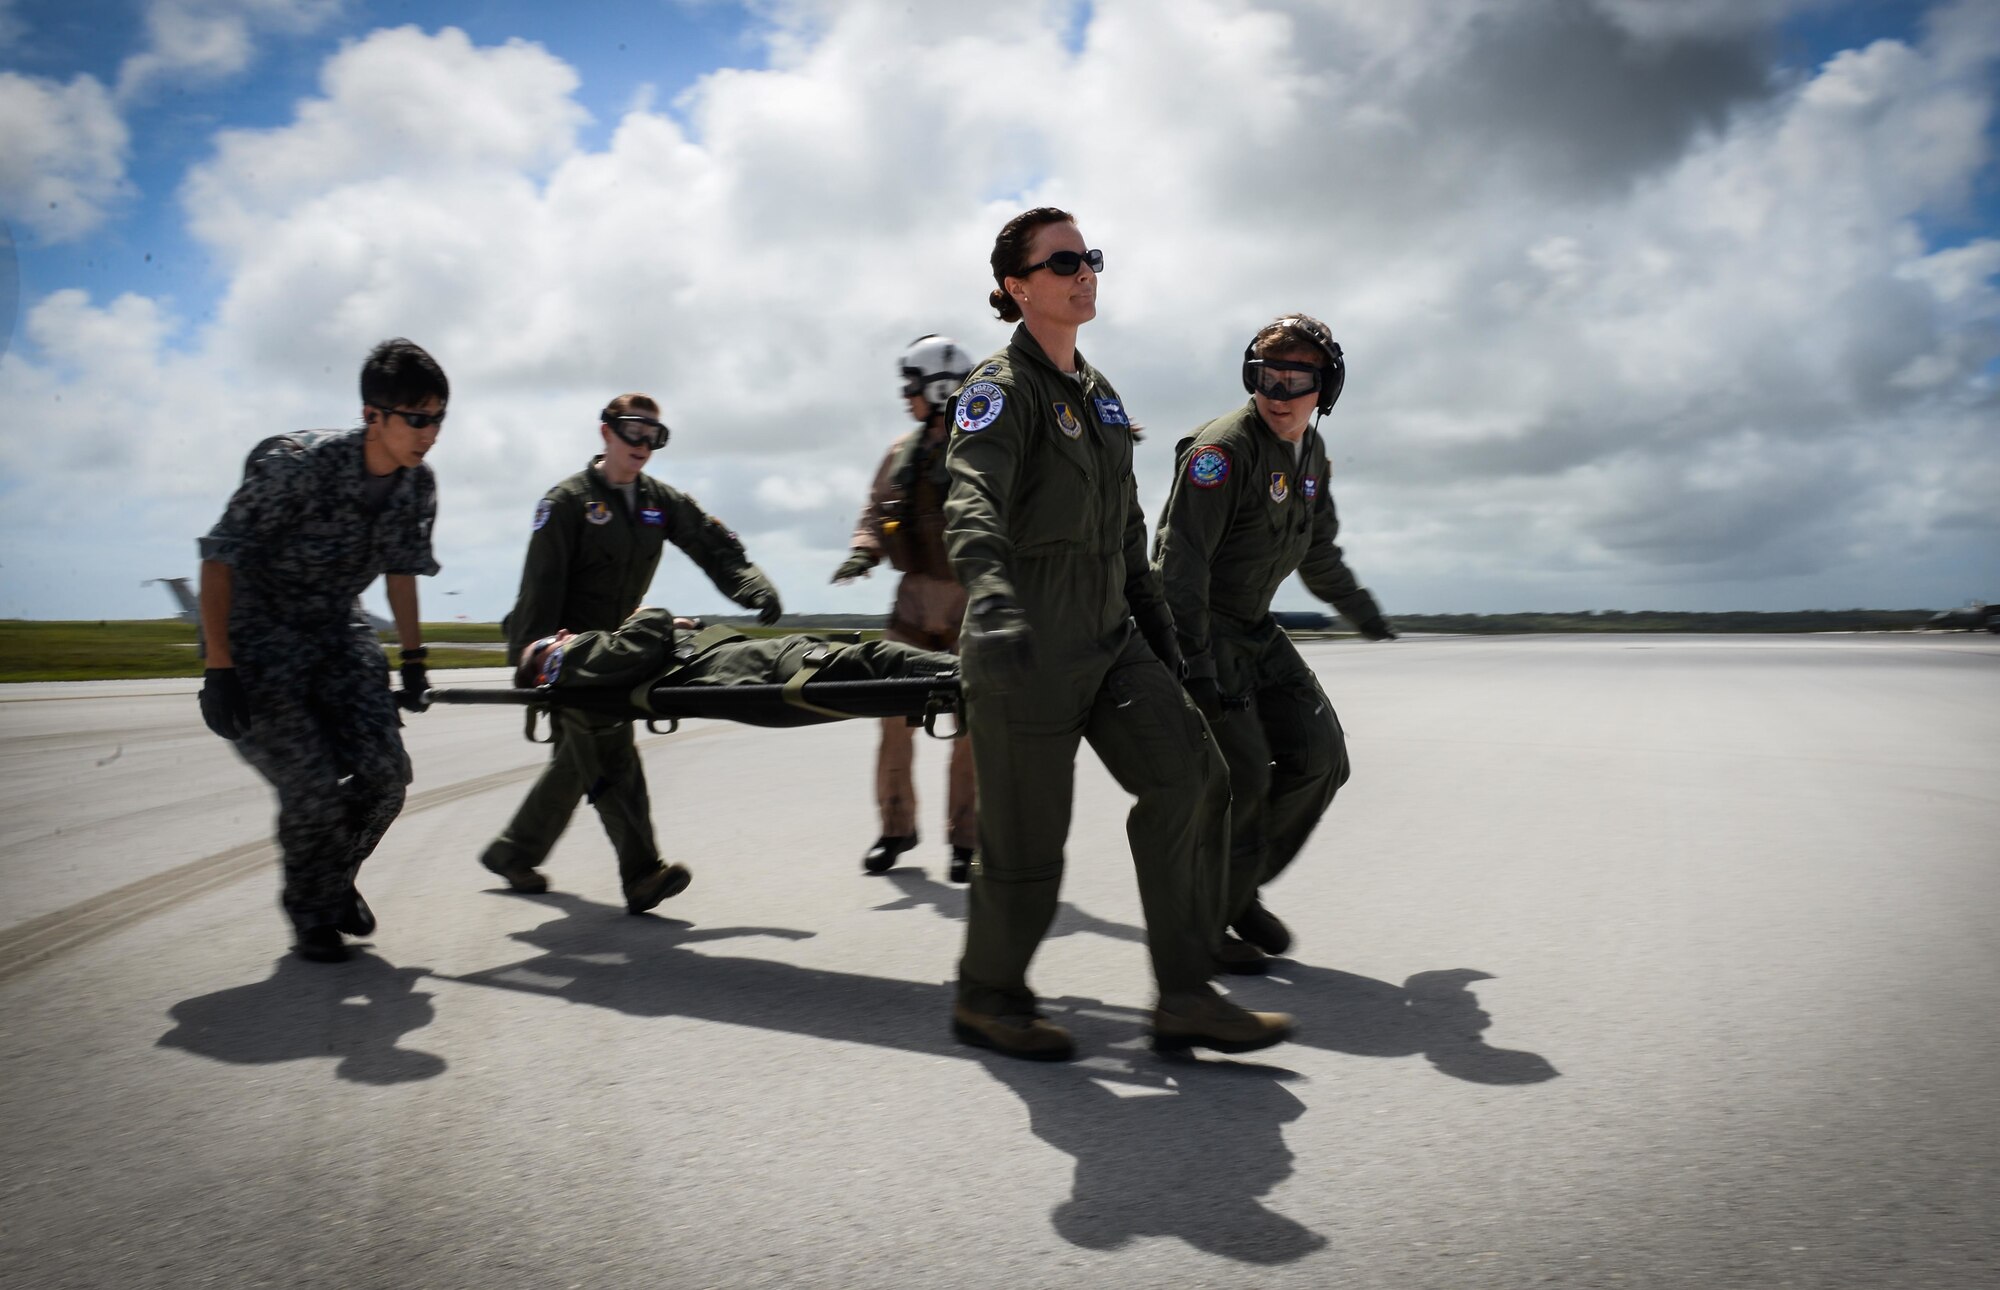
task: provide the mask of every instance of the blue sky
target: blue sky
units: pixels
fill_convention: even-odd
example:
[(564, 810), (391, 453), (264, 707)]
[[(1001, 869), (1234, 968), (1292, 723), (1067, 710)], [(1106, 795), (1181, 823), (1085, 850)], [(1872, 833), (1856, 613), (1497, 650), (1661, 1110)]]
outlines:
[[(0, 139), (0, 205), (19, 258), (17, 302), (0, 249), (0, 511), (0, 616), (150, 616), (163, 603), (138, 578), (184, 573), (248, 443), (279, 429), (350, 422), (352, 371), (373, 338), (406, 332), (431, 345), (455, 376), (454, 434), (439, 452), (441, 590), (474, 618), (505, 612), (534, 498), (590, 450), (589, 410), (625, 387), (657, 390), (677, 437), (656, 468), (731, 522), (798, 609), (879, 610), (887, 586), (828, 587), (874, 463), (900, 426), (886, 366), (909, 335), (943, 330), (982, 352), (1006, 335), (978, 306), (991, 231), (1022, 204), (1067, 204), (1111, 255), (1100, 316), (1081, 343), (1152, 427), (1138, 466), (1149, 514), (1165, 491), (1170, 440), (1239, 400), (1229, 357), (1261, 319), (1300, 307), (1327, 317), (1354, 357), (1349, 391), (1327, 424), (1349, 559), (1392, 612), (1566, 608), (1764, 608), (1943, 605), (2000, 592), (1995, 386), (2000, 380), (2000, 186), (1995, 167), (1994, 5), (1597, 0), (1497, 9), (1471, 1), (1205, 0), (1016, 6), (853, 4), (441, 5), (275, 0), (56, 5), (0, 2)], [(712, 588), (669, 559), (654, 596), (698, 612), (721, 607)], [(45, 502), (80, 490), (114, 499), (115, 523)]]

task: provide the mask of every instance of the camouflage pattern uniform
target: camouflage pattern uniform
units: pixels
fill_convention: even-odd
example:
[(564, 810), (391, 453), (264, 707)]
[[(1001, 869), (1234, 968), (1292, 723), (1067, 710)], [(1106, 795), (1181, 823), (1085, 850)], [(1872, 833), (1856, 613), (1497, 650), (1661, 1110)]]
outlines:
[[(966, 605), (965, 591), (953, 576), (943, 541), (947, 438), (931, 440), (928, 428), (920, 428), (899, 439), (885, 456), (850, 543), (851, 549), (878, 552), (902, 573), (884, 638), (925, 649), (956, 652)], [(917, 834), (917, 803), (913, 773), (915, 732), (904, 720), (883, 720), (875, 783), (883, 837), (908, 837)], [(948, 842), (952, 847), (975, 848), (977, 843), (976, 797), (970, 740), (953, 740), (949, 766), (946, 810)]]
[(431, 536), (436, 510), (436, 483), (428, 465), (400, 470), (380, 510), (371, 512), (364, 494), (364, 429), (279, 435), (257, 445), (247, 458), (244, 477), (219, 521), (199, 543), (200, 557), (231, 566), (230, 648), (250, 706), (249, 729), (233, 746), (278, 792), (277, 840), (283, 857), (283, 906), (298, 929), (334, 924), (351, 892), (354, 875), (401, 810), (411, 772), (388, 679), (387, 657), (372, 628), (356, 619), (356, 597), (379, 575), (435, 575)]
[(1228, 917), (1232, 922), (1256, 900), (1259, 887), (1275, 879), (1294, 859), (1351, 772), (1341, 724), (1314, 674), (1269, 612), (1275, 592), (1296, 571), (1310, 591), (1358, 625), (1382, 618), (1376, 602), (1348, 568), (1335, 541), (1340, 526), (1331, 495), (1326, 447), (1317, 429), (1307, 430), (1296, 451), (1263, 424), (1252, 401), (1185, 438), (1177, 447), (1177, 473), (1157, 529), (1154, 562), (1170, 605), (1190, 677), (1213, 677), (1224, 700), (1250, 705), (1215, 724), (1214, 733), (1229, 765), (1233, 798)]
[[(633, 612), (653, 579), (665, 542), (672, 541), (704, 571), (720, 592), (740, 605), (754, 607), (761, 594), (775, 592), (733, 533), (682, 492), (644, 473), (634, 483), (636, 506), (602, 476), (597, 460), (550, 489), (537, 508), (516, 604), (503, 623), (512, 663), (527, 645), (562, 628), (579, 633), (617, 629)], [(661, 868), (647, 788), (629, 720), (560, 708), (552, 719), (552, 760), (506, 828), (486, 849), (482, 861), (497, 872), (540, 867), (568, 824), (579, 799), (588, 797), (615, 849), (626, 893)]]

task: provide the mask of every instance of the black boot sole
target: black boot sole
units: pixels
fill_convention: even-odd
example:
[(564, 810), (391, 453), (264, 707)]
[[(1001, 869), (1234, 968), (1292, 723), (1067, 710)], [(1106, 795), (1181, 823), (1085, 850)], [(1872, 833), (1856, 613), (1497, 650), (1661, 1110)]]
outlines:
[(1256, 1051), (1290, 1040), (1293, 1034), (1293, 1028), (1287, 1028), (1270, 1036), (1251, 1040), (1229, 1040), (1197, 1036), (1166, 1036), (1156, 1033), (1151, 1036), (1153, 1051), (1161, 1053), (1180, 1053), (1197, 1047), (1230, 1054), (1238, 1054)]

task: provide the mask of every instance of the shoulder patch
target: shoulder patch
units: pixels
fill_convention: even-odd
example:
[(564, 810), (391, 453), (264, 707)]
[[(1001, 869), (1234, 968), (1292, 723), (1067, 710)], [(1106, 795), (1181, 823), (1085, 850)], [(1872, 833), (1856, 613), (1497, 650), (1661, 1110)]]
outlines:
[(994, 376), (1001, 372), (1001, 364), (996, 361), (989, 361), (976, 373), (977, 377), (982, 379)]
[(560, 677), (564, 660), (565, 646), (559, 643), (553, 645), (544, 652), (535, 680), (536, 688), (554, 685)]
[(1221, 448), (1210, 445), (1199, 448), (1190, 458), (1187, 470), (1188, 480), (1197, 487), (1208, 489), (1219, 487), (1227, 479), (1230, 468), (1229, 456)]
[(585, 517), (588, 522), (594, 525), (602, 525), (610, 523), (613, 518), (613, 514), (609, 507), (601, 501), (593, 499), (587, 502), (585, 506)]
[(959, 399), (956, 416), (956, 427), (963, 433), (977, 433), (987, 428), (998, 418), (1005, 406), (1005, 395), (997, 385), (987, 381), (978, 381), (967, 387)]
[(553, 508), (553, 500), (545, 497), (538, 504), (532, 522), (532, 531), (538, 531), (544, 527), (550, 518)]

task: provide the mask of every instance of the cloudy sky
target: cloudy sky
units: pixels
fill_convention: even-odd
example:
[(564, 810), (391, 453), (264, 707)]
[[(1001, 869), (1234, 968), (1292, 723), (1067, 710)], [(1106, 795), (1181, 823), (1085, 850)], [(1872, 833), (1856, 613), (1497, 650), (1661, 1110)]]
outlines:
[[(858, 0), (398, 3), (393, 0), (0, 0), (0, 617), (139, 617), (167, 608), (147, 577), (187, 574), (252, 442), (281, 430), (355, 424), (357, 365), (374, 340), (402, 333), (430, 347), (453, 378), (452, 416), (438, 452), (440, 577), (426, 585), (426, 617), (496, 619), (510, 604), (535, 500), (592, 451), (595, 409), (619, 390), (654, 391), (675, 434), (655, 468), (737, 529), (796, 610), (880, 611), (888, 584), (829, 587), (876, 460), (902, 426), (892, 356), (913, 335), (943, 331), (984, 354), (1008, 334), (983, 306), (992, 235), (1023, 206), (1061, 204), (1107, 257), (1098, 317), (1080, 343), (1152, 432), (1138, 453), (1141, 497), (1156, 514), (1178, 435), (1240, 403), (1236, 356), (1256, 325), (1299, 308), (1327, 319), (1349, 354), (1350, 378), (1328, 432), (1349, 561), (1395, 612), (1944, 606), (2000, 594), (2000, 179), (1994, 166), (2000, 5), (1992, 0), (1126, 0), (992, 4)], [(685, 560), (668, 556), (652, 599), (697, 612), (722, 602)]]

